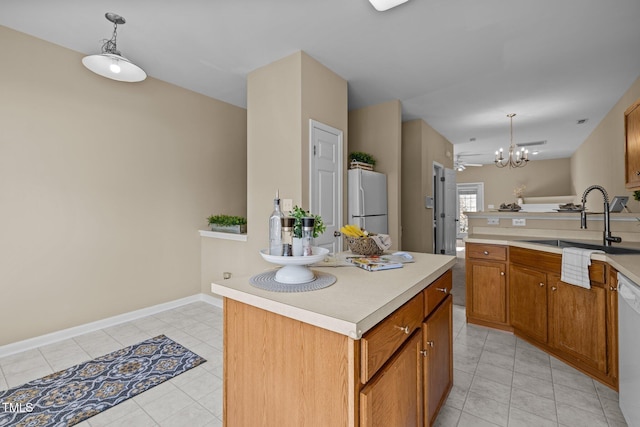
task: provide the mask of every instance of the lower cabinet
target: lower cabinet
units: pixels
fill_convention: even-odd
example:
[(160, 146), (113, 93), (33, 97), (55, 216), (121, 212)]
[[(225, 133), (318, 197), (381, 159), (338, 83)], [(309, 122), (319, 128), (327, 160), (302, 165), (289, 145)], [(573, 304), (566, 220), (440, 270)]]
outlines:
[[(453, 385), (452, 297), (450, 293), (452, 282), (451, 271), (448, 271), (417, 296), (363, 336), (361, 357), (363, 366), (361, 378), (364, 385), (360, 392), (360, 427), (378, 426), (382, 427), (395, 426), (432, 426)], [(399, 331), (409, 336), (399, 348), (389, 356), (378, 357), (373, 355), (389, 354), (392, 348), (387, 343), (393, 342)], [(422, 304), (425, 310), (420, 309), (421, 327), (414, 331), (413, 322), (417, 313), (416, 306), (418, 300)], [(380, 366), (379, 370), (367, 369), (367, 365)], [(387, 349), (386, 353), (376, 349), (383, 346)]]
[(398, 427), (431, 426), (451, 388), (453, 380), (451, 271), (449, 270), (363, 335), (359, 340), (228, 298), (224, 299), (224, 425), (228, 427), (242, 426), (323, 427), (327, 426)]
[(434, 423), (438, 413), (445, 401), (453, 384), (453, 350), (452, 327), (452, 296), (448, 295), (442, 304), (423, 322), (423, 340), (422, 345), (425, 362), (424, 371), (424, 397), (425, 425), (430, 426)]
[(421, 331), (416, 331), (412, 336), (388, 362), (385, 366), (360, 392), (360, 426), (365, 427), (410, 426), (422, 426), (422, 384), (420, 370), (422, 366), (421, 353), (422, 346)]
[(608, 266), (595, 260), (590, 268), (591, 289), (565, 283), (560, 280), (561, 255), (510, 247), (509, 293), (510, 321), (516, 335), (524, 338), (569, 364), (617, 390), (617, 306), (612, 305), (617, 299)]

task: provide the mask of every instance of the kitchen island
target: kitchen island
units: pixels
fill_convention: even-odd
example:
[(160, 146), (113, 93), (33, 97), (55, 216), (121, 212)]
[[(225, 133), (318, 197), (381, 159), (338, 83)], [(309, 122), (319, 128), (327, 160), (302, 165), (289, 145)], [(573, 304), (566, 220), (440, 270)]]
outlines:
[(314, 270), (335, 275), (338, 279), (332, 286), (311, 292), (289, 293), (270, 292), (250, 286), (248, 277), (237, 277), (212, 284), (211, 291), (224, 297), (224, 426), (329, 426), (430, 425), (451, 388), (452, 380), (451, 298), (451, 268), (455, 263), (455, 257), (439, 255), (412, 253), (415, 260), (399, 269), (371, 272), (352, 267), (313, 267)]

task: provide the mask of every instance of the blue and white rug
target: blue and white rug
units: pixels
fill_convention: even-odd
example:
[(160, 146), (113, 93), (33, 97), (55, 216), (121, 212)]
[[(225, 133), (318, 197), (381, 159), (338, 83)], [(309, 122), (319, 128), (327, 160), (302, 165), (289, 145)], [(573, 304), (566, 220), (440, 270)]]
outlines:
[(72, 426), (143, 392), (206, 361), (201, 357), (163, 335), (155, 337), (92, 360), (52, 374), (0, 393), (0, 426), (51, 427)]

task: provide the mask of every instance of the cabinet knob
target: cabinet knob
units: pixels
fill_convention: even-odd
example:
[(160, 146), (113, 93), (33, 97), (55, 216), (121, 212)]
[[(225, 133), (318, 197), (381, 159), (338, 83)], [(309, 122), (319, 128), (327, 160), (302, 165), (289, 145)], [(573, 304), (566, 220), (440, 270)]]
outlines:
[(432, 348), (434, 347), (434, 341), (427, 341), (427, 345)]
[(617, 287), (610, 287), (610, 291), (617, 291)]
[(556, 291), (557, 289), (557, 287), (553, 286), (552, 285), (552, 289), (551, 287), (552, 291)]
[(640, 176), (640, 171), (636, 171), (636, 176)]
[(500, 273), (501, 276), (504, 276), (505, 274), (504, 270), (503, 272), (502, 270)]
[(427, 357), (428, 353), (427, 350), (421, 350), (420, 353), (423, 357)]
[(544, 287), (544, 283), (539, 283), (540, 288), (541, 287)]
[(395, 326), (395, 328), (397, 328), (401, 330), (403, 332), (408, 335), (410, 332), (410, 327), (408, 326)]
[(489, 255), (489, 251), (484, 250), (486, 251), (482, 252), (485, 254), (483, 255)]
[(442, 292), (446, 294), (448, 291), (448, 289), (446, 288), (436, 288), (436, 290)]

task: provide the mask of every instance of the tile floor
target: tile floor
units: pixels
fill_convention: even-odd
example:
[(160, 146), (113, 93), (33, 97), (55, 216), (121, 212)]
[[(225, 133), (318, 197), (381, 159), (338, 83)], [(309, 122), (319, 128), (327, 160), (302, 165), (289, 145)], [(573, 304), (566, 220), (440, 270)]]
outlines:
[[(626, 426), (617, 402), (617, 394), (563, 363), (510, 334), (465, 324), (464, 307), (454, 306), (454, 387), (436, 422), (438, 426), (480, 427), (485, 426)], [(82, 427), (111, 426), (143, 427), (148, 426), (222, 426), (222, 310), (203, 302), (199, 302), (0, 359), (0, 391), (162, 333), (207, 359), (205, 363), (107, 411), (97, 415), (78, 425)]]

